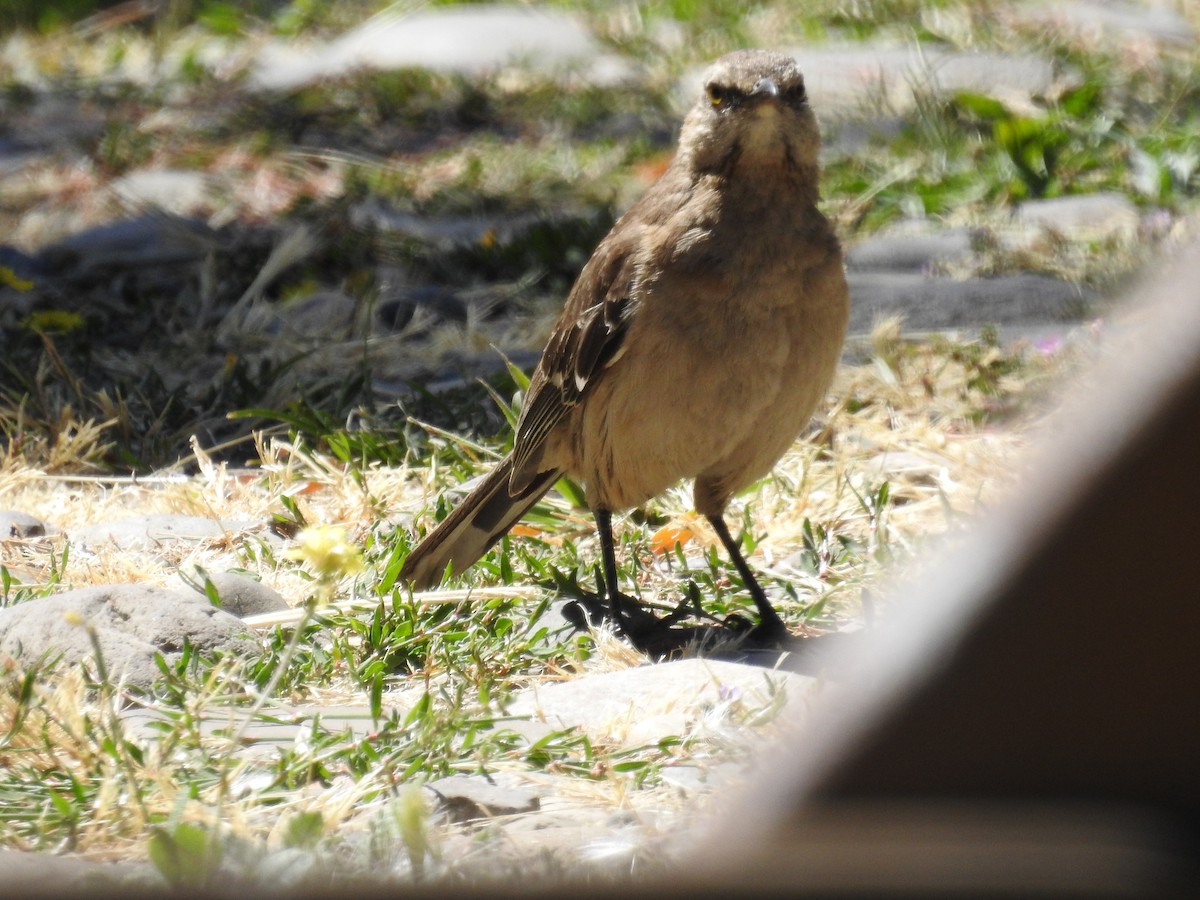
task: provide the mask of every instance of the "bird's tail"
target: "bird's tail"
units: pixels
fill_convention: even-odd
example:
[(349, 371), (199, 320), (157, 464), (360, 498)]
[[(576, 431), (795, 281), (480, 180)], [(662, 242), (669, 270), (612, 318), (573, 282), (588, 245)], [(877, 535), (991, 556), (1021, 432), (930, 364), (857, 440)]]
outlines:
[(456, 573), (460, 573), (473, 564), (543, 496), (563, 473), (555, 470), (540, 473), (517, 495), (510, 494), (511, 457), (506, 457), (409, 554), (399, 576), (419, 590), (437, 586), (448, 565)]

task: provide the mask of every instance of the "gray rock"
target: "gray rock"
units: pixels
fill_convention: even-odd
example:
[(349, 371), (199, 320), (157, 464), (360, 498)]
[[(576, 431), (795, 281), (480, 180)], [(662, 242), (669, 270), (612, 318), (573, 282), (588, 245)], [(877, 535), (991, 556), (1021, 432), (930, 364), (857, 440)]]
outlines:
[(1187, 19), (1175, 10), (1162, 5), (1125, 3), (1115, 0), (1064, 0), (1044, 5), (1016, 5), (1013, 12), (1018, 16), (1048, 25), (1088, 38), (1104, 37), (1111, 40), (1137, 42), (1146, 40), (1192, 46), (1197, 38), (1196, 31)]
[(230, 533), (254, 527), (254, 523), (212, 519), (198, 516), (167, 514), (152, 514), (132, 517), (111, 522), (96, 523), (75, 529), (69, 533), (70, 542), (86, 549), (96, 550), (116, 548), (125, 550), (154, 549), (171, 543), (194, 542), (227, 538)]
[(578, 727), (600, 731), (631, 744), (651, 742), (666, 736), (690, 733), (695, 721), (718, 704), (739, 701), (754, 707), (767, 707), (778, 690), (786, 691), (787, 702), (794, 702), (812, 690), (818, 681), (815, 677), (739, 663), (693, 658), (637, 667), (621, 671), (582, 676), (572, 680), (533, 687), (518, 694), (507, 711), (511, 715), (529, 715), (559, 728)]
[(315, 338), (323, 341), (334, 340), (344, 340), (352, 335), (357, 315), (357, 300), (341, 291), (319, 291), (291, 301), (280, 309), (279, 314), (283, 332), (296, 338)]
[[(1045, 93), (1055, 82), (1054, 61), (1040, 55), (949, 51), (930, 46), (900, 46), (890, 43), (839, 46), (797, 47), (789, 50), (796, 58), (805, 77), (807, 91), (823, 120), (855, 119), (903, 112), (911, 108), (919, 91), (943, 94), (966, 91), (1022, 97)], [(680, 81), (679, 103), (685, 107), (695, 100), (699, 83), (698, 69), (691, 71)]]
[(93, 630), (110, 679), (141, 687), (150, 686), (160, 675), (153, 656), (160, 652), (169, 662), (178, 658), (186, 638), (199, 651), (219, 650), (245, 655), (259, 652), (260, 646), (239, 619), (200, 600), (187, 599), (178, 592), (142, 585), (106, 585), (74, 590), (0, 609), (0, 654), (30, 665), (43, 658), (61, 656), (63, 665), (77, 665), (89, 661), (95, 672), (95, 650), (89, 628)]
[(1016, 209), (1015, 217), (1020, 224), (1049, 230), (1073, 238), (1098, 238), (1121, 233), (1134, 234), (1142, 220), (1137, 206), (1123, 194), (1112, 192), (1101, 192), (1092, 194), (1025, 201)]
[[(289, 605), (278, 592), (249, 576), (234, 572), (209, 573), (207, 577), (219, 595), (220, 601), (219, 608), (239, 618), (289, 609)], [(197, 595), (207, 600), (202, 584), (190, 585), (196, 593), (186, 592), (185, 596), (194, 599)]]
[(498, 785), (481, 776), (450, 776), (426, 784), (425, 788), (436, 796), (438, 807), (450, 821), (458, 823), (490, 818), (534, 812), (540, 808), (540, 799), (535, 791)]
[(96, 272), (191, 263), (203, 260), (217, 243), (216, 234), (201, 222), (159, 213), (113, 222), (75, 233), (42, 250), (34, 260), (38, 270), (60, 276), (65, 275), (93, 276)]
[(389, 331), (400, 331), (412, 321), (418, 310), (426, 311), (435, 322), (467, 322), (468, 308), (458, 292), (451, 288), (433, 285), (406, 288), (399, 295), (380, 304), (376, 317), (382, 327)]
[(974, 330), (985, 324), (1021, 327), (1076, 321), (1083, 318), (1097, 298), (1090, 289), (1046, 276), (1027, 273), (962, 281), (905, 273), (873, 273), (851, 272), (847, 275), (851, 297), (850, 332), (856, 334), (868, 332), (879, 318), (893, 315), (903, 317), (905, 329), (915, 331)]
[(47, 527), (45, 523), (33, 516), (18, 510), (0, 510), (0, 541), (7, 537), (23, 539), (46, 536), (47, 532)]
[(183, 216), (198, 214), (209, 209), (214, 203), (214, 180), (203, 172), (159, 168), (133, 171), (113, 181), (109, 187), (118, 198), (134, 208), (146, 206)]
[(972, 234), (969, 229), (957, 228), (938, 233), (915, 234), (885, 233), (871, 237), (848, 250), (846, 256), (847, 269), (854, 271), (906, 271), (927, 273), (938, 264), (962, 259), (970, 255), (972, 248)]
[(605, 52), (579, 17), (561, 11), (508, 4), (477, 4), (434, 9), (392, 16), (377, 16), (329, 44), (301, 46), (281, 42), (264, 46), (252, 80), (257, 87), (275, 90), (291, 89), (325, 78), (339, 77), (360, 68), (385, 70), (412, 67), (477, 75), (516, 63), (544, 71), (571, 70), (598, 84), (614, 84), (630, 78), (630, 63)]

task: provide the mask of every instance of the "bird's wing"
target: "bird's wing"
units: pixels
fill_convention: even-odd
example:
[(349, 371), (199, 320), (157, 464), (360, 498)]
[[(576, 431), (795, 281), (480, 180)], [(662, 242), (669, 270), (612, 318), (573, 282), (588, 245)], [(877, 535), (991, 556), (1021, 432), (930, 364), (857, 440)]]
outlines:
[(510, 490), (517, 493), (538, 474), (541, 452), (547, 436), (581, 399), (598, 374), (619, 357), (637, 287), (637, 255), (644, 229), (629, 226), (619, 233), (611, 232), (582, 271), (571, 292), (533, 375), (517, 427), (513, 458), (513, 474)]

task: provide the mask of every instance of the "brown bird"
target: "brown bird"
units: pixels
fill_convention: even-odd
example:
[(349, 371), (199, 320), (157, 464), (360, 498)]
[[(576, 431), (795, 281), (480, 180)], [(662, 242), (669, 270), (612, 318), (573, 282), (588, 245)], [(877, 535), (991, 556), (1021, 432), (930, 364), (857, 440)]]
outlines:
[(581, 482), (598, 527), (610, 616), (635, 642), (659, 621), (619, 591), (611, 524), (612, 513), (638, 506), (683, 479), (694, 478), (694, 508), (710, 521), (750, 592), (760, 617), (759, 635), (774, 640), (788, 632), (751, 572), (722, 515), (732, 495), (767, 474), (796, 438), (826, 391), (840, 355), (850, 309), (840, 246), (827, 220), (817, 208), (819, 131), (796, 60), (776, 52), (745, 50), (724, 55), (706, 71), (702, 94), (684, 121), (677, 152), (668, 168), (602, 240), (572, 289), (534, 374), (519, 418), (513, 451), (410, 553), (400, 576), (420, 588), (434, 585), (449, 566), (456, 574), (471, 565), (565, 474)]

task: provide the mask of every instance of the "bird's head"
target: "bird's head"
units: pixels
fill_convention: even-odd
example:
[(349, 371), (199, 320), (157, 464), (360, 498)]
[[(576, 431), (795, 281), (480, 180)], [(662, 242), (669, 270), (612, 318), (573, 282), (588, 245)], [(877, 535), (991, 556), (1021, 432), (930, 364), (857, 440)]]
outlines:
[(804, 80), (795, 60), (785, 54), (762, 50), (740, 50), (719, 58), (704, 74), (702, 94), (684, 121), (680, 142), (680, 159), (695, 172), (728, 174), (745, 166), (757, 169), (774, 165), (794, 169), (816, 167), (820, 141), (818, 125), (808, 102)]

